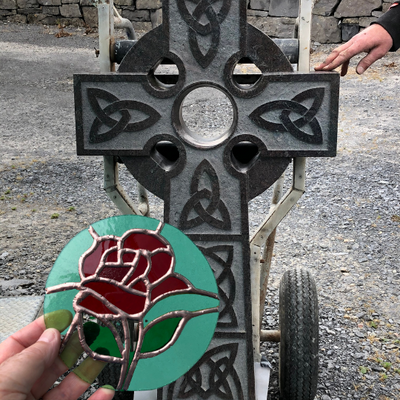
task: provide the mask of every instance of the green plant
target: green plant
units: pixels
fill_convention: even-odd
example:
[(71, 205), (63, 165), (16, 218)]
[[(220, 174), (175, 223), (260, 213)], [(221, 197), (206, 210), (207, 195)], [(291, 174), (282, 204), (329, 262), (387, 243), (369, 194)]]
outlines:
[(373, 321), (372, 321), (369, 323), (370, 327), (374, 328), (375, 329), (378, 327), (379, 323), (379, 322), (375, 320)]
[(70, 212), (75, 211), (75, 207), (73, 206), (72, 206), (68, 208), (69, 213)]
[(386, 380), (388, 377), (389, 376), (385, 373), (381, 373), (380, 376), (379, 380), (380, 379), (382, 381)]
[(10, 194), (11, 190), (9, 189), (7, 189), (4, 194), (6, 194), (4, 195)]
[(15, 206), (10, 209), (15, 210), (17, 209), (17, 208)]
[(59, 215), (58, 213), (54, 213), (51, 215), (51, 219), (56, 219), (60, 216)]
[(361, 374), (366, 374), (368, 372), (368, 368), (364, 367), (365, 366), (360, 366), (359, 369)]
[(381, 365), (387, 370), (389, 370), (391, 368), (392, 364), (389, 362), (381, 362)]

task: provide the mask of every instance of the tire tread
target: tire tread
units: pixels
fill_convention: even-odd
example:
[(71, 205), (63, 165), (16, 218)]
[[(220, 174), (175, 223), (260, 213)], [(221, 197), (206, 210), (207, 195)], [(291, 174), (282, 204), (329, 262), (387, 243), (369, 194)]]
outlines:
[(280, 398), (284, 400), (312, 400), (316, 396), (318, 375), (318, 302), (315, 282), (309, 271), (302, 269), (294, 269), (284, 273), (280, 286), (280, 298), (279, 309), (281, 336), (280, 351)]

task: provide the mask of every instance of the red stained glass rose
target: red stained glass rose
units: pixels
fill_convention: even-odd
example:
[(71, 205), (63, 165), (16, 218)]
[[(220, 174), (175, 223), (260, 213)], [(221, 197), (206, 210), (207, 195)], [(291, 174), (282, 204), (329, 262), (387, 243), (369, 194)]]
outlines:
[(156, 236), (153, 232), (145, 233), (133, 230), (126, 233), (120, 238), (114, 237), (101, 237), (91, 228), (91, 234), (94, 238), (94, 242), (90, 249), (81, 257), (80, 266), (83, 275), (82, 286), (89, 289), (90, 294), (76, 302), (79, 306), (97, 314), (115, 314), (121, 312), (131, 315), (138, 315), (148, 308), (151, 302), (164, 295), (176, 291), (188, 290), (189, 286), (183, 278), (173, 272), (174, 262), (174, 255), (171, 247), (161, 235)]

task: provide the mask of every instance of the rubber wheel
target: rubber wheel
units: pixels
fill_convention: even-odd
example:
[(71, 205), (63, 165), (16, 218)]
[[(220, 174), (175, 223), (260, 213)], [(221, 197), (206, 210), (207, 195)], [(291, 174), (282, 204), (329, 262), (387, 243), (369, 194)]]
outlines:
[(311, 400), (315, 398), (317, 389), (318, 373), (318, 302), (315, 281), (309, 271), (301, 269), (294, 269), (284, 273), (280, 283), (279, 304), (279, 312), (281, 339), (280, 344), (279, 378), (280, 392), (280, 399), (287, 400)]

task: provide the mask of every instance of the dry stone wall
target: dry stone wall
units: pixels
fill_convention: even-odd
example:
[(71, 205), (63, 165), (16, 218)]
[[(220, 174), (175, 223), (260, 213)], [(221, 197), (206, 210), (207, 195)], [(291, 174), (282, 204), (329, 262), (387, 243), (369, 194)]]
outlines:
[[(391, 4), (392, 0), (315, 0), (313, 15), (312, 40), (321, 43), (339, 43), (348, 40), (361, 30), (368, 26), (387, 10)], [(64, 25), (85, 26), (92, 28), (97, 27), (97, 11), (92, 0), (0, 0), (0, 20), (25, 23), (40, 23), (50, 25), (60, 23)], [(299, 0), (248, 0), (248, 21), (272, 37), (281, 38), (293, 37), (296, 22)], [(122, 16), (132, 21), (135, 29), (141, 31), (147, 31), (162, 23), (161, 0), (114, 0), (114, 4)]]
[[(347, 41), (361, 30), (367, 27), (380, 16), (387, 11), (394, 0), (315, 0), (313, 14), (312, 40), (321, 43), (338, 43)], [(288, 33), (293, 35), (296, 20), (299, 0), (249, 0), (248, 21), (272, 37), (288, 37)]]
[[(60, 23), (63, 25), (82, 26), (93, 28), (97, 28), (97, 10), (93, 0), (0, 0), (0, 20), (7, 20), (11, 22), (24, 23), (39, 23), (47, 25), (54, 25)], [(161, 23), (161, 0), (114, 0), (114, 4), (122, 16), (132, 21), (135, 29), (139, 31), (147, 31)]]

